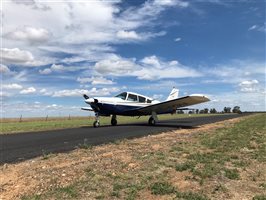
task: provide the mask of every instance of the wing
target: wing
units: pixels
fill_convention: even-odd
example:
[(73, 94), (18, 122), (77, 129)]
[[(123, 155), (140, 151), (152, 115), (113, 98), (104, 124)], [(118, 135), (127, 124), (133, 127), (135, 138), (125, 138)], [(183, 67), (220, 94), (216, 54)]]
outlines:
[(189, 95), (191, 96), (187, 96), (167, 101), (141, 108), (134, 110), (136, 111), (143, 114), (151, 114), (152, 112), (161, 113), (167, 113), (175, 111), (179, 108), (193, 105), (205, 102), (210, 101), (206, 96), (200, 95)]

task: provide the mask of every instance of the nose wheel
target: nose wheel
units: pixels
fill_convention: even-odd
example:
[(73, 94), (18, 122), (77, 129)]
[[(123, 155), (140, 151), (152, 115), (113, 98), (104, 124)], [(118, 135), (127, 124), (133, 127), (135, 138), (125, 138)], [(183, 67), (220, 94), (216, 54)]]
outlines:
[(93, 127), (96, 128), (100, 126), (99, 114), (97, 113), (95, 113), (95, 120), (93, 124)]
[(94, 121), (93, 126), (96, 128), (100, 126), (100, 122), (98, 121)]

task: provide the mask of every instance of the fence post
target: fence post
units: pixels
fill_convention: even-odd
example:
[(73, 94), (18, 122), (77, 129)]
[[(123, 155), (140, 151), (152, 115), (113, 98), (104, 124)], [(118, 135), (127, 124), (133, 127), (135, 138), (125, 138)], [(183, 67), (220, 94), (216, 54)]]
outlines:
[(48, 120), (48, 115), (47, 114), (45, 122), (46, 121)]
[(22, 122), (22, 116), (21, 114), (19, 122)]

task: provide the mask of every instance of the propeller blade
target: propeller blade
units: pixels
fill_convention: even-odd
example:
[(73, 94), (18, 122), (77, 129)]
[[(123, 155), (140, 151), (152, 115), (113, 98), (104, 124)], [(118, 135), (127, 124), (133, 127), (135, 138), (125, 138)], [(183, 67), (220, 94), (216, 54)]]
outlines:
[(83, 94), (83, 97), (86, 99), (90, 99), (88, 98), (90, 97), (85, 94)]

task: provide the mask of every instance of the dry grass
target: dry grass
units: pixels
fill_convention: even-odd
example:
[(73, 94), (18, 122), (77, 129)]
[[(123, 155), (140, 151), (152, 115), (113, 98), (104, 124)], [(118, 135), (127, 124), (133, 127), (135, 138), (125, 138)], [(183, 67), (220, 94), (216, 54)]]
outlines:
[[(68, 154), (51, 155), (15, 164), (1, 166), (1, 176), (0, 184), (2, 199), (134, 199), (250, 199), (265, 196), (265, 180), (266, 176), (265, 151), (265, 114), (234, 119), (203, 126), (196, 129), (186, 129), (130, 140), (125, 140), (111, 144), (76, 150)], [(234, 143), (236, 139), (239, 143)]]

